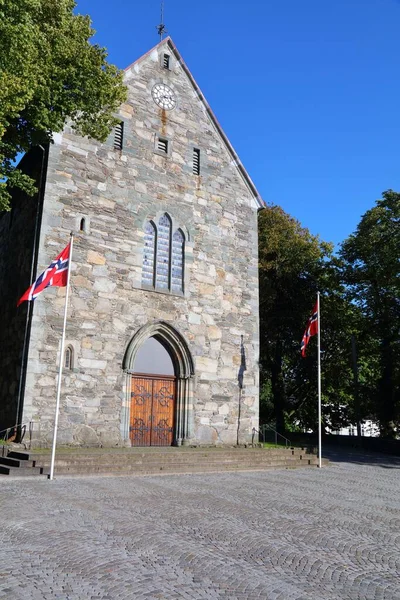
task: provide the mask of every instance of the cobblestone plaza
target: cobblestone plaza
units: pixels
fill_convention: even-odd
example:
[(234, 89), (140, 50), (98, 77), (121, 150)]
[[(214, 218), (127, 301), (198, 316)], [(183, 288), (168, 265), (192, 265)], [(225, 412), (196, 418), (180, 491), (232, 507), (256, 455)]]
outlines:
[(354, 455), (321, 470), (313, 469), (150, 477), (109, 477), (59, 478), (52, 482), (42, 479), (2, 479), (0, 491), (2, 523), (1, 531), (0, 598), (40, 600), (182, 599), (355, 600), (400, 599), (400, 459), (372, 458)]

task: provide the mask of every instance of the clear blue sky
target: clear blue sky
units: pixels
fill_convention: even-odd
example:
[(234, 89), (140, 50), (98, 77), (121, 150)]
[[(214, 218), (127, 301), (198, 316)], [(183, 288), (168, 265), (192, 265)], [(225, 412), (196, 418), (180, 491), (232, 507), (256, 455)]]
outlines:
[[(184, 0), (165, 0), (165, 21), (170, 34), (265, 201), (276, 203), (325, 240), (338, 243), (354, 231), (361, 216), (388, 187), (400, 192), (400, 0), (201, 0), (195, 3)], [(110, 61), (123, 69), (158, 42), (155, 27), (160, 21), (160, 0), (78, 0), (77, 12), (91, 15), (97, 34), (94, 41), (108, 48)]]

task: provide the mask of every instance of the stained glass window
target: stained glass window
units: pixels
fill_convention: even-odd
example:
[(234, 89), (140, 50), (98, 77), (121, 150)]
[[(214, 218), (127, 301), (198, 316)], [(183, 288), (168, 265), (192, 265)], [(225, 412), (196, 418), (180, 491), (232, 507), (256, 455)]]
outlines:
[(185, 237), (181, 229), (177, 229), (172, 237), (172, 221), (168, 214), (164, 213), (160, 218), (156, 226), (151, 220), (146, 225), (145, 229), (142, 274), (142, 283), (148, 286), (181, 294), (184, 290), (184, 253)]
[(156, 282), (156, 288), (166, 289), (170, 289), (170, 276), (169, 272), (170, 268), (170, 256), (171, 234), (171, 221), (167, 214), (165, 214), (160, 217), (158, 225), (157, 246)]
[(146, 225), (145, 229), (144, 244), (143, 258), (142, 271), (142, 283), (150, 286), (154, 286), (154, 270), (155, 258), (156, 234), (156, 230), (155, 226), (153, 222), (149, 221)]
[(173, 235), (172, 246), (171, 261), (172, 259), (171, 272), (171, 290), (177, 292), (183, 292), (183, 270), (184, 248), (184, 236), (181, 230), (177, 230)]

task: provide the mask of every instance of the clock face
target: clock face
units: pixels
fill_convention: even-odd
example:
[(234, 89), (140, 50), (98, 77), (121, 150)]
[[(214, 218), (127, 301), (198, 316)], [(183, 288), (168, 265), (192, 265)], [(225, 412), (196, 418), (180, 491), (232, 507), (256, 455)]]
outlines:
[(159, 83), (154, 86), (152, 90), (152, 96), (155, 103), (160, 107), (166, 110), (173, 110), (176, 106), (176, 99), (175, 95), (173, 91), (170, 87), (165, 84)]

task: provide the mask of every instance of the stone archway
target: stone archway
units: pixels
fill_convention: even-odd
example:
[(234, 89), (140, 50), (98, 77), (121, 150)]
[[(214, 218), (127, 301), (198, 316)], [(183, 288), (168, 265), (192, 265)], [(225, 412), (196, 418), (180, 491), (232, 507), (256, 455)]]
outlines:
[(127, 375), (127, 383), (126, 387), (127, 393), (126, 412), (123, 426), (125, 439), (129, 439), (130, 409), (130, 401), (133, 378), (137, 375), (134, 370), (135, 361), (139, 350), (149, 338), (155, 338), (168, 352), (174, 365), (176, 388), (174, 392), (176, 405), (174, 422), (173, 445), (187, 445), (192, 435), (193, 405), (193, 396), (192, 392), (194, 372), (194, 362), (187, 344), (184, 338), (174, 327), (163, 321), (157, 321), (143, 327), (133, 336), (126, 349), (123, 362), (123, 368)]

